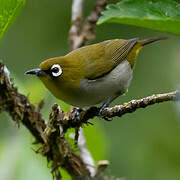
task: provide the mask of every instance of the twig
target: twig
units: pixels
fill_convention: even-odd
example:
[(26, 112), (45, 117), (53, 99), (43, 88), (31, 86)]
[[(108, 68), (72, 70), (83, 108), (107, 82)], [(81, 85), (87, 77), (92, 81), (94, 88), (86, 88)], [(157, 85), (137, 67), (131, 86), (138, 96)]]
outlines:
[(72, 6), (72, 10), (71, 27), (69, 33), (69, 42), (71, 49), (76, 49), (77, 46), (82, 43), (82, 39), (83, 39), (81, 35), (80, 37), (80, 32), (82, 17), (82, 12), (83, 0), (73, 0)]
[(180, 92), (177, 90), (172, 92), (160, 94), (155, 94), (151, 96), (136, 100), (132, 100), (129, 102), (122, 105), (118, 105), (114, 107), (104, 109), (104, 112), (103, 110), (102, 115), (108, 118), (111, 118), (116, 116), (121, 117), (123, 115), (128, 114), (126, 113), (131, 113), (135, 111), (140, 108), (144, 108), (151, 105), (158, 103), (160, 103), (168, 101), (179, 101), (180, 99)]
[(86, 142), (83, 130), (83, 128), (80, 128), (79, 134), (78, 145), (80, 153), (80, 156), (85, 164), (86, 164), (88, 170), (89, 170), (91, 177), (94, 177), (96, 175), (96, 171), (95, 164), (90, 152), (89, 151), (86, 146)]
[[(101, 113), (103, 117), (108, 118), (116, 117), (116, 116), (120, 117), (128, 113), (131, 113), (135, 111), (140, 108), (144, 108), (151, 105), (168, 101), (179, 101), (180, 99), (180, 93), (178, 90), (172, 92), (160, 94), (155, 94), (151, 96), (136, 100), (132, 100), (129, 102), (125, 103), (121, 105), (117, 105), (113, 107), (105, 108)], [(100, 109), (96, 107), (92, 107), (85, 111), (84, 112), (84, 116), (82, 117), (82, 121), (87, 123), (88, 120), (94, 118), (92, 117), (98, 116), (99, 112)]]
[[(101, 179), (102, 175), (104, 177), (104, 172), (107, 168), (109, 164), (109, 161), (107, 160), (102, 160), (98, 162), (97, 167), (97, 171), (95, 176), (97, 179)], [(102, 178), (105, 180), (107, 178)], [(108, 179), (110, 179), (109, 177)]]
[(89, 41), (95, 39), (95, 26), (98, 19), (101, 14), (101, 12), (106, 8), (104, 7), (108, 4), (108, 0), (97, 0), (97, 2), (94, 7), (94, 9), (91, 13), (86, 19), (84, 22), (82, 29), (81, 35), (82, 34), (84, 39), (83, 40), (83, 45), (87, 43)]
[(86, 19), (82, 25), (82, 0), (75, 0), (73, 1), (72, 10), (72, 24), (69, 33), (69, 41), (70, 49), (73, 50), (78, 48), (86, 44), (88, 42), (86, 41), (93, 40), (95, 37), (95, 35), (94, 31), (95, 25), (101, 12), (105, 7), (107, 4), (108, 0), (97, 0), (97, 2), (94, 7), (94, 9), (91, 13)]
[[(154, 95), (143, 98), (142, 99), (132, 100), (129, 102), (125, 103), (121, 105), (117, 105), (113, 107), (106, 108), (101, 112), (102, 116), (100, 117), (108, 118), (117, 117), (115, 116), (120, 117), (128, 113), (131, 113), (135, 111), (140, 108), (144, 108), (154, 104), (160, 103), (168, 101), (180, 101), (180, 92), (177, 90), (172, 92), (160, 94), (154, 94)], [(97, 116), (98, 118), (100, 108), (96, 107), (90, 107), (89, 109), (82, 111), (80, 115), (81, 119), (77, 126), (83, 126), (83, 124), (88, 124), (89, 119), (91, 119)], [(72, 114), (67, 113), (69, 114), (65, 116), (67, 121), (67, 118), (69, 123), (66, 125), (69, 127), (73, 127), (76, 125), (74, 123), (73, 126), (72, 126), (71, 121)]]

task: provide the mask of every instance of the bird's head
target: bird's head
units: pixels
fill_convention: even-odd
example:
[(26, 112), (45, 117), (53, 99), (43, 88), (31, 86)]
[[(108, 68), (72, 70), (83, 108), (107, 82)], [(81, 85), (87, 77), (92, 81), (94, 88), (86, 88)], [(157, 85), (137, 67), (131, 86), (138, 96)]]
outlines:
[(82, 72), (82, 68), (79, 67), (78, 69), (76, 65), (77, 62), (72, 61), (70, 58), (67, 58), (63, 56), (64, 57), (57, 57), (48, 59), (40, 63), (39, 68), (33, 69), (25, 72), (25, 74), (36, 75), (52, 93), (58, 98), (60, 98), (60, 92), (72, 91), (72, 89), (77, 89), (79, 85), (81, 77), (80, 69), (81, 69)]

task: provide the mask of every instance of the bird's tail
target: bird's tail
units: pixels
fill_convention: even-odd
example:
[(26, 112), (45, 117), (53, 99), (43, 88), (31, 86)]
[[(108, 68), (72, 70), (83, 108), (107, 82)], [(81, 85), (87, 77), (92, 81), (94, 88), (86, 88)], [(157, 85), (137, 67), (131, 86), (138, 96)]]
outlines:
[(155, 41), (164, 40), (168, 39), (168, 37), (157, 37), (148, 39), (140, 40), (139, 43), (142, 44), (142, 46), (155, 42)]

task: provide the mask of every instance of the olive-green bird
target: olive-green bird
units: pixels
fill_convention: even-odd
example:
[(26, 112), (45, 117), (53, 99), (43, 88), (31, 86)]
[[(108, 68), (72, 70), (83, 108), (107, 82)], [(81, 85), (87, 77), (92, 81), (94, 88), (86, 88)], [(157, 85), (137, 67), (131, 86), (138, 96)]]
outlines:
[(127, 40), (121, 39), (108, 40), (100, 43), (95, 44), (82, 47), (71, 52), (64, 56), (57, 57), (48, 59), (44, 61), (40, 64), (40, 68), (30, 70), (25, 73), (37, 75), (44, 84), (51, 92), (54, 96), (58, 98), (71, 105), (81, 107), (90, 106), (98, 104), (103, 103), (101, 110), (106, 107), (116, 98), (126, 92), (131, 81), (133, 76), (133, 69), (136, 61), (136, 57), (142, 47), (147, 44), (160, 40), (167, 39), (163, 37), (159, 37), (161, 38), (156, 38), (141, 40), (137, 38)]

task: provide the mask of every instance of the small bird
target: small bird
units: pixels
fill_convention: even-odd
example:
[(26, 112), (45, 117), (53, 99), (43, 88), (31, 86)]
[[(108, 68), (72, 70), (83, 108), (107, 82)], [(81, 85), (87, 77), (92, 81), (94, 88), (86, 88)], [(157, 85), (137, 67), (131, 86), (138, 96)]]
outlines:
[(143, 46), (159, 40), (163, 40), (168, 38), (162, 37), (157, 37), (155, 38), (140, 40), (137, 38), (127, 40), (121, 39), (108, 40), (106, 41), (91, 45), (84, 46), (73, 51), (64, 56), (56, 57), (48, 59), (40, 63), (40, 68), (30, 70), (24, 73), (38, 76), (39, 78), (50, 91), (56, 97), (71, 105), (78, 107), (93, 106), (102, 103), (101, 110), (100, 112), (110, 104), (114, 99), (123, 94), (126, 93), (132, 79), (133, 75), (133, 71), (136, 61), (136, 57)]

